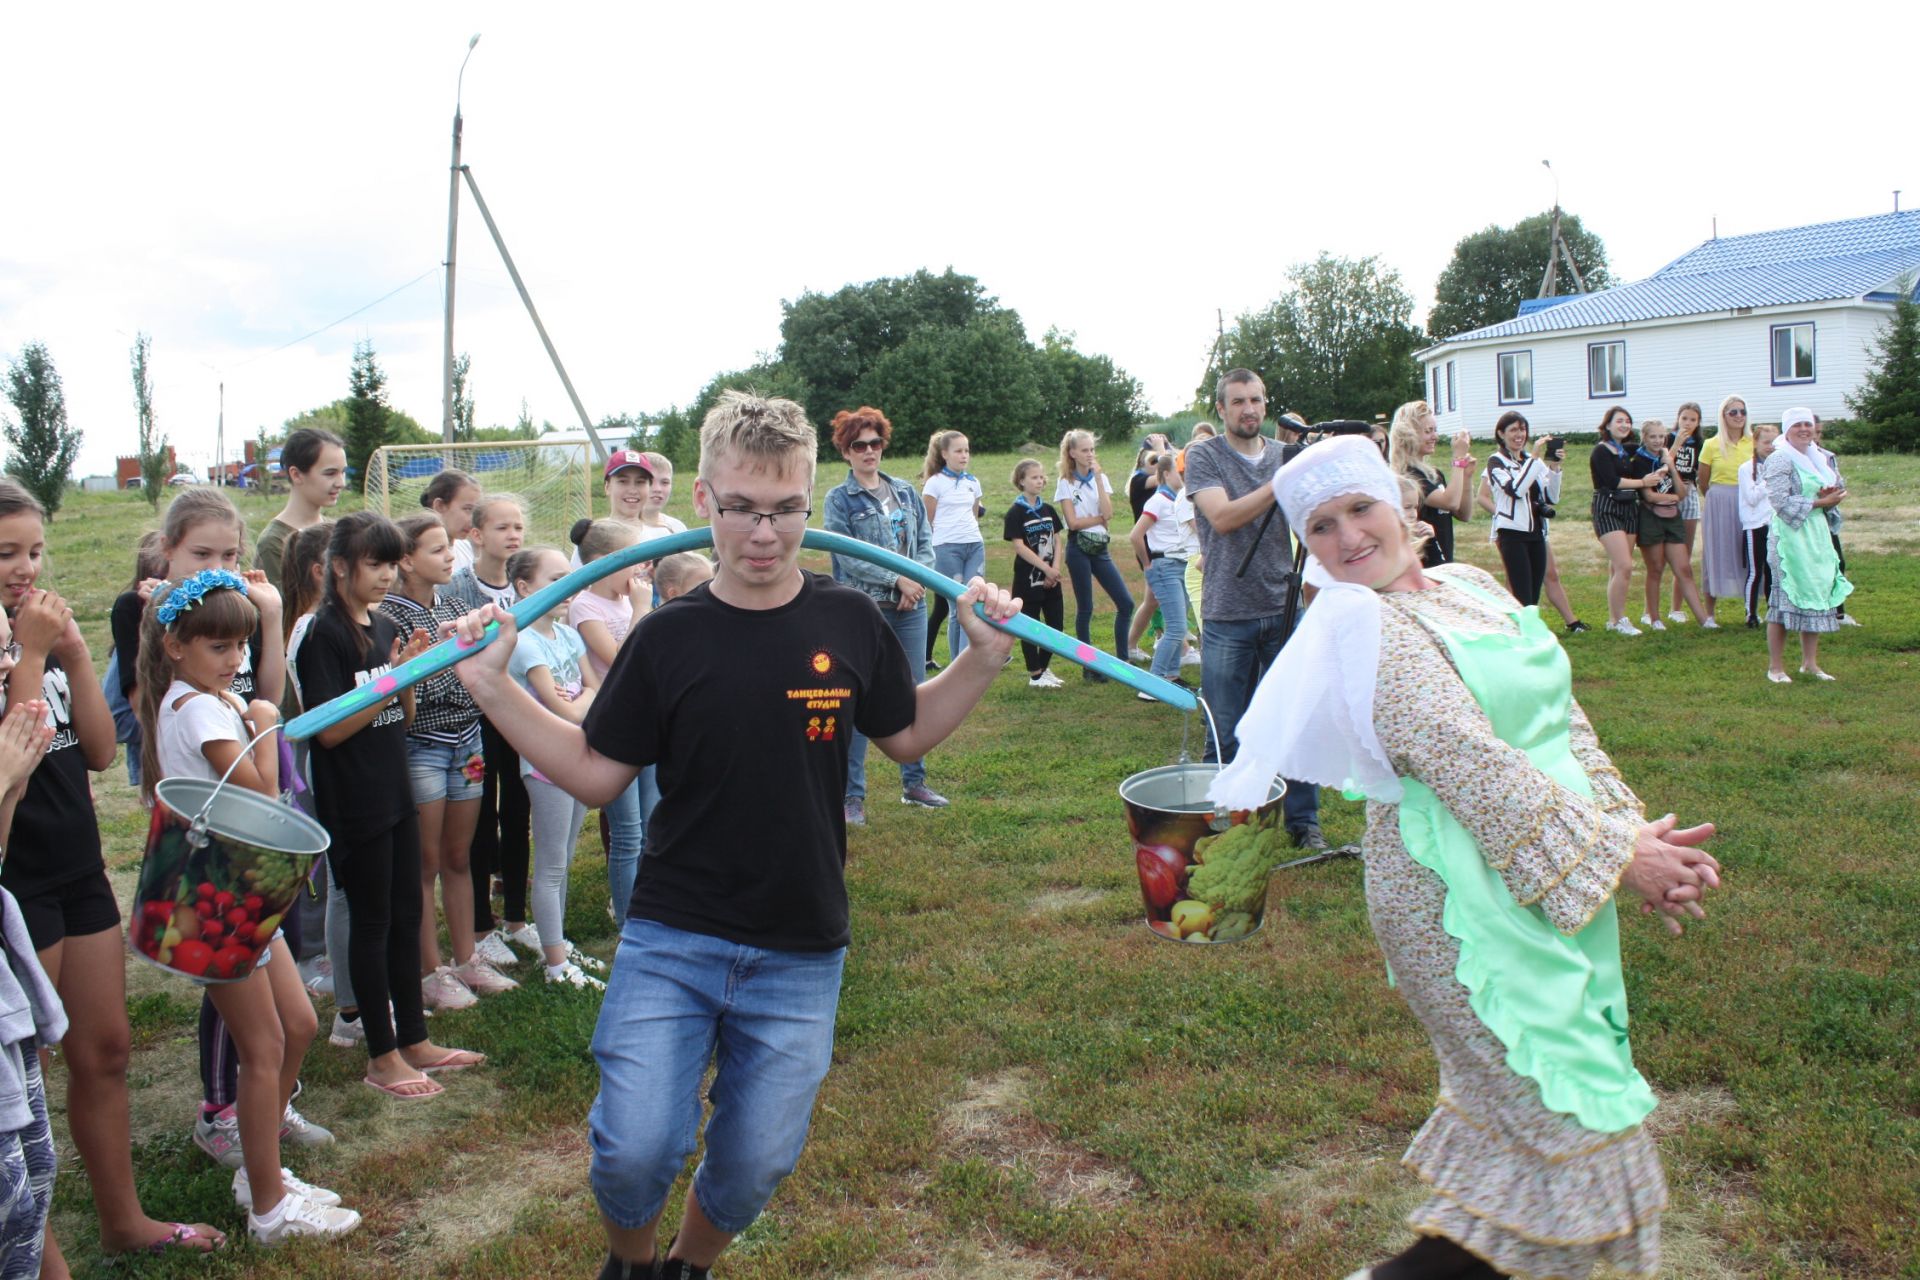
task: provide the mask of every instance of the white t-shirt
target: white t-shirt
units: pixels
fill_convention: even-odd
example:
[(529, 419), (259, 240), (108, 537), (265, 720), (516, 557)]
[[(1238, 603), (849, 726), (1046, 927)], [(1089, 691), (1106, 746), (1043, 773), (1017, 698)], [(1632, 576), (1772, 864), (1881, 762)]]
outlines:
[(250, 738), (240, 714), (229, 699), (200, 692), (185, 681), (176, 679), (163, 698), (158, 717), (157, 753), (160, 772), (166, 778), (181, 777), (218, 781), (220, 776), (202, 750), (204, 742), (229, 741), (244, 744)]
[[(1099, 515), (1102, 493), (1112, 495), (1112, 485), (1103, 471), (1098, 476), (1097, 487), (1092, 481), (1065, 475), (1057, 480), (1054, 498), (1056, 504), (1071, 505), (1075, 515), (1081, 518)], [(1082, 527), (1078, 532), (1098, 530), (1105, 531), (1107, 526), (1103, 523)]]
[(1192, 530), (1192, 508), (1190, 503), (1185, 503), (1184, 490), (1176, 495), (1157, 489), (1144, 504), (1142, 516), (1153, 516), (1154, 523), (1149, 526), (1146, 535), (1146, 543), (1150, 551), (1180, 559), (1187, 559), (1197, 552), (1197, 539)]
[(470, 539), (464, 538), (452, 539), (451, 544), (455, 558), (454, 572), (458, 573), (461, 569), (471, 568), (475, 562), (476, 552), (473, 544)]
[(975, 512), (983, 499), (983, 491), (979, 481), (969, 473), (956, 478), (943, 471), (926, 480), (922, 493), (923, 499), (936, 503), (932, 524), (931, 546), (983, 543), (983, 539)]

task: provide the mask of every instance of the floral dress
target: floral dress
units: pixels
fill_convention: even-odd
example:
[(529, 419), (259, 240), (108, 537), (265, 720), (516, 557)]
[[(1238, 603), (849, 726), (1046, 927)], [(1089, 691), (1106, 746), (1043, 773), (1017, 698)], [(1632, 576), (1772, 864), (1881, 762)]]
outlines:
[[(1512, 896), (1505, 910), (1531, 915), (1546, 938), (1594, 940), (1588, 931), (1613, 928), (1612, 899), (1645, 813), (1602, 750), (1584, 713), (1568, 697), (1563, 738), (1581, 785), (1565, 786), (1498, 735), (1442, 637), (1450, 633), (1523, 639), (1530, 622), (1491, 577), (1470, 566), (1449, 566), (1439, 586), (1425, 591), (1384, 593), (1374, 728), (1409, 794), (1402, 804), (1368, 803), (1365, 842), (1367, 897), (1372, 923), (1398, 989), (1431, 1038), (1440, 1072), (1438, 1104), (1402, 1160), (1434, 1193), (1409, 1219), (1416, 1233), (1448, 1237), (1511, 1276), (1584, 1277), (1599, 1263), (1642, 1275), (1657, 1271), (1659, 1216), (1667, 1201), (1664, 1176), (1651, 1139), (1638, 1123), (1603, 1132), (1544, 1102), (1542, 1082), (1515, 1069), (1525, 1053), (1491, 1030), (1475, 1007), (1482, 993), (1464, 984), (1459, 923), (1448, 916), (1449, 881), (1416, 857), (1403, 833), (1402, 808), (1421, 796), (1438, 803), (1482, 852), (1478, 871)], [(1626, 1056), (1624, 1002), (1615, 1017)], [(1533, 1073), (1554, 1084), (1551, 1067)]]

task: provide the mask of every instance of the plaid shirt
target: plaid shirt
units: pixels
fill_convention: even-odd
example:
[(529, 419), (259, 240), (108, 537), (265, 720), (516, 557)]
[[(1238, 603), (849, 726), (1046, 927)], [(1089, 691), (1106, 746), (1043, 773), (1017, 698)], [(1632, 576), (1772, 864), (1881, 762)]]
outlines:
[[(423, 681), (416, 687), (416, 711), (408, 730), (409, 736), (451, 746), (459, 746), (478, 724), (481, 716), (469, 693), (452, 668)], [(451, 626), (467, 613), (459, 601), (443, 592), (438, 590), (431, 610), (400, 594), (386, 595), (379, 608), (394, 621), (404, 644), (415, 629), (425, 629), (436, 642), (451, 635)]]

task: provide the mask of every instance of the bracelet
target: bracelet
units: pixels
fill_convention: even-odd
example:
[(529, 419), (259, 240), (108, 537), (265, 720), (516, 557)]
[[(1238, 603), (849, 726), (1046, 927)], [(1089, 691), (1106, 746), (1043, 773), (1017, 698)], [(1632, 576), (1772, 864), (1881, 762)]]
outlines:
[(1462, 469), (1474, 467), (1476, 460), (1470, 456), (1463, 458), (1455, 459), (1452, 462), (1453, 467)]

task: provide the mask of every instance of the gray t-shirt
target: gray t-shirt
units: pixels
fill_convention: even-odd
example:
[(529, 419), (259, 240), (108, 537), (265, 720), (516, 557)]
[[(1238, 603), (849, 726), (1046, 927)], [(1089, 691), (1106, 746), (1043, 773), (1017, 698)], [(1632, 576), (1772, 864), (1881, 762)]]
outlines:
[[(1239, 621), (1273, 616), (1283, 612), (1287, 585), (1292, 573), (1293, 550), (1285, 515), (1277, 511), (1261, 535), (1264, 514), (1228, 534), (1215, 532), (1201, 507), (1200, 495), (1209, 489), (1222, 490), (1231, 501), (1270, 484), (1283, 459), (1283, 446), (1268, 438), (1257, 460), (1238, 455), (1224, 435), (1192, 444), (1186, 452), (1186, 491), (1196, 510), (1195, 524), (1205, 564), (1201, 621)], [(1257, 536), (1260, 544), (1244, 576), (1234, 576)]]

